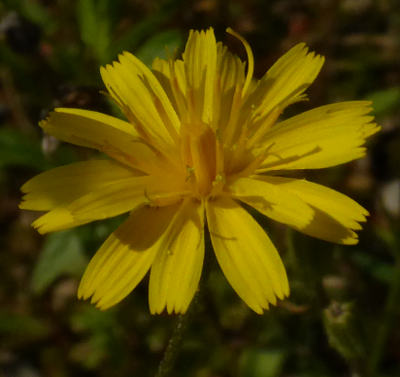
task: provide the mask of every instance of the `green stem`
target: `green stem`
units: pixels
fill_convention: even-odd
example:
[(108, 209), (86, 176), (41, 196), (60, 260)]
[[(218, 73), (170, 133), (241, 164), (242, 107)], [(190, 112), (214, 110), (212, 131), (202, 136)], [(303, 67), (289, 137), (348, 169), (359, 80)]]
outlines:
[[(174, 329), (165, 351), (162, 359), (158, 367), (155, 377), (168, 377), (170, 374), (179, 354), (186, 331), (190, 322), (199, 310), (202, 299), (203, 293), (202, 285), (204, 284), (204, 280), (208, 279), (208, 273), (209, 269), (205, 267), (203, 273), (203, 277), (199, 285), (199, 287), (186, 313), (178, 316)], [(208, 263), (205, 263), (206, 266)]]
[[(177, 319), (177, 321), (171, 337), (169, 341), (162, 360), (159, 365), (155, 377), (167, 377), (170, 373), (174, 365), (180, 351), (183, 339), (183, 336), (187, 327), (190, 315), (191, 309), (187, 313), (180, 315)], [(196, 303), (192, 303), (192, 305)]]
[(371, 354), (369, 366), (369, 376), (373, 377), (377, 375), (377, 371), (384, 352), (388, 337), (396, 316), (397, 307), (400, 297), (400, 257), (396, 256), (395, 270), (392, 284), (386, 302), (382, 323), (378, 331), (373, 349)]

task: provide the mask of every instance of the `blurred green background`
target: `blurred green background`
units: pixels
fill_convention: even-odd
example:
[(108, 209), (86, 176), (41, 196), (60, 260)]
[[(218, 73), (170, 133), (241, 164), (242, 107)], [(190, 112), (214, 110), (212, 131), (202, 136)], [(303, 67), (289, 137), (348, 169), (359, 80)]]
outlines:
[(400, 376), (400, 2), (396, 0), (235, 0), (154, 0), (1, 0), (0, 9), (0, 377), (135, 376), (153, 376), (176, 322), (175, 316), (150, 316), (147, 305), (147, 282), (142, 283), (128, 298), (109, 311), (100, 312), (89, 304), (76, 300), (76, 289), (85, 266), (100, 244), (122, 219), (117, 218), (42, 237), (29, 226), (38, 214), (18, 210), (19, 188), (26, 180), (43, 170), (92, 156), (93, 152), (58, 142), (42, 133), (37, 124), (54, 106), (76, 107), (117, 114), (104, 95), (98, 67), (115, 59), (122, 50), (131, 51), (148, 64), (156, 57), (181, 49), (191, 28), (214, 27), (218, 37), (245, 60), (243, 47), (223, 31), (230, 25), (250, 42), (256, 58), (256, 76), (260, 77), (278, 57), (297, 42), (304, 41), (327, 59), (319, 77), (309, 90), (310, 101), (292, 106), (286, 116), (320, 105), (343, 100), (373, 99), (377, 119), (384, 129), (370, 141), (368, 157), (340, 167), (306, 173), (309, 178), (344, 192), (368, 208), (371, 214), (356, 246), (339, 246), (309, 238), (257, 216), (279, 250), (287, 268), (291, 287), (291, 297), (261, 317), (251, 312), (234, 293), (210, 256), (211, 271), (205, 280), (196, 310), (188, 327), (172, 376), (225, 377)]

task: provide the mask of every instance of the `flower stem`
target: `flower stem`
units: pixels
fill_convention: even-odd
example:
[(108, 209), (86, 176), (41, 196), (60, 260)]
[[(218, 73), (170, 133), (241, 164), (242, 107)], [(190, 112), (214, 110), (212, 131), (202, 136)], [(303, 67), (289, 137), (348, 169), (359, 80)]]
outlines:
[[(169, 341), (163, 357), (158, 367), (155, 377), (167, 377), (170, 373), (174, 365), (180, 351), (183, 339), (183, 336), (187, 327), (192, 310), (189, 309), (187, 313), (179, 315), (177, 319), (176, 324), (171, 337)], [(192, 303), (192, 305), (196, 303)]]

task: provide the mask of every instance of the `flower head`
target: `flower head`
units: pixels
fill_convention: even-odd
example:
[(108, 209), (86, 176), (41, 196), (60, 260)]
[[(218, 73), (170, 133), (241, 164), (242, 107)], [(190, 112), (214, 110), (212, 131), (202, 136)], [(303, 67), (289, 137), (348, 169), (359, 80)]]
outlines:
[(317, 76), (324, 62), (322, 57), (309, 52), (304, 44), (298, 44), (277, 61), (260, 80), (253, 79), (253, 56), (247, 41), (231, 30), (227, 31), (243, 41), (248, 57), (247, 66), (221, 43), (217, 43), (212, 29), (191, 32), (181, 59), (155, 60), (151, 70), (129, 53), (120, 54), (119, 61), (101, 68), (101, 75), (111, 97), (123, 111), (128, 121), (91, 111), (58, 107), (40, 125), (44, 131), (64, 141), (105, 152), (111, 159), (90, 160), (57, 168), (34, 177), (21, 188), (25, 195), (20, 208), (47, 211), (32, 224), (42, 233), (60, 230), (129, 212), (129, 217), (104, 243), (90, 262), (80, 284), (78, 296), (85, 299), (90, 298), (101, 310), (113, 306), (129, 294), (150, 269), (149, 302), (151, 312), (185, 312), (198, 286), (204, 258), (204, 229), (206, 221), (218, 262), (230, 284), (251, 309), (259, 313), (289, 294), (287, 277), (279, 255), (268, 236), (241, 204), (245, 203), (265, 215), (309, 235), (332, 242), (347, 244), (357, 243), (357, 233), (368, 212), (348, 197), (315, 183), (283, 176), (284, 171), (330, 167), (363, 157), (365, 139), (380, 129), (372, 120), (370, 102), (362, 101), (337, 103), (317, 108), (285, 120), (278, 120), (286, 106), (305, 98), (304, 92)]

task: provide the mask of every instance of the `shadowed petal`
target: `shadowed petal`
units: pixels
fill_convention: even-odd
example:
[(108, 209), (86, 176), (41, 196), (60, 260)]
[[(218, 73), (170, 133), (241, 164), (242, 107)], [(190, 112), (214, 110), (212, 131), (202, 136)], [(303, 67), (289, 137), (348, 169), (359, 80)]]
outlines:
[(264, 180), (276, 186), (283, 191), (286, 191), (297, 196), (313, 208), (314, 212), (313, 220), (304, 227), (293, 226), (298, 230), (311, 236), (332, 242), (344, 244), (356, 244), (358, 241), (358, 237), (354, 230), (361, 230), (360, 222), (366, 221), (367, 211), (352, 199), (336, 191), (321, 185), (304, 180), (278, 177), (265, 177)]
[(304, 97), (303, 93), (311, 84), (315, 79), (319, 72), (324, 62), (324, 58), (312, 52), (308, 52), (308, 49), (304, 43), (299, 43), (280, 58), (268, 71), (260, 81), (258, 86), (249, 97), (246, 104), (256, 106), (253, 116), (255, 119), (264, 117), (275, 108), (283, 109), (290, 104), (303, 99)]
[(364, 156), (365, 152), (363, 145), (368, 137), (379, 131), (380, 127), (373, 123), (373, 116), (367, 114), (372, 110), (368, 101), (354, 101), (333, 104), (320, 107), (306, 112), (281, 122), (271, 128), (265, 135), (263, 141), (264, 146), (267, 150), (266, 158), (260, 167), (259, 171), (291, 169), (312, 169), (329, 167), (344, 163)]
[(85, 147), (96, 149), (125, 164), (150, 173), (152, 166), (157, 165), (158, 159), (154, 151), (141, 141), (138, 134), (130, 123), (121, 120), (101, 113), (81, 109), (61, 108), (56, 108), (40, 125), (45, 132), (63, 141)]
[(207, 202), (207, 220), (214, 250), (219, 263), (226, 277), (239, 296), (256, 312), (260, 314), (272, 304), (276, 304), (276, 297), (281, 299), (289, 293), (288, 281), (284, 267), (277, 251), (266, 234), (253, 218), (239, 204), (228, 198)]
[(92, 296), (92, 302), (101, 309), (107, 309), (120, 301), (134, 289), (148, 271), (157, 253), (168, 226), (178, 208), (178, 204), (159, 208), (146, 206), (140, 208), (133, 212), (125, 223), (120, 226), (115, 232), (111, 234), (94, 256), (90, 262), (81, 281), (78, 292), (78, 297), (86, 299)]
[(101, 68), (100, 72), (104, 82), (110, 93), (120, 106), (139, 134), (149, 142), (158, 148), (164, 149), (166, 145), (172, 144), (177, 137), (177, 132), (180, 126), (180, 122), (174, 109), (165, 92), (159, 82), (151, 71), (132, 54), (126, 52), (119, 56), (119, 61)]
[(300, 228), (303, 228), (310, 223), (314, 215), (314, 210), (296, 195), (282, 189), (260, 176), (252, 178), (238, 178), (233, 184), (229, 186), (229, 190), (234, 197), (253, 207), (265, 215), (276, 221)]
[(170, 228), (168, 237), (163, 240), (164, 244), (160, 248), (151, 270), (149, 288), (149, 303), (151, 313), (160, 313), (166, 308), (168, 313), (184, 313), (191, 301), (198, 286), (202, 270), (204, 254), (204, 232), (203, 205), (197, 201), (190, 199), (183, 203)]

